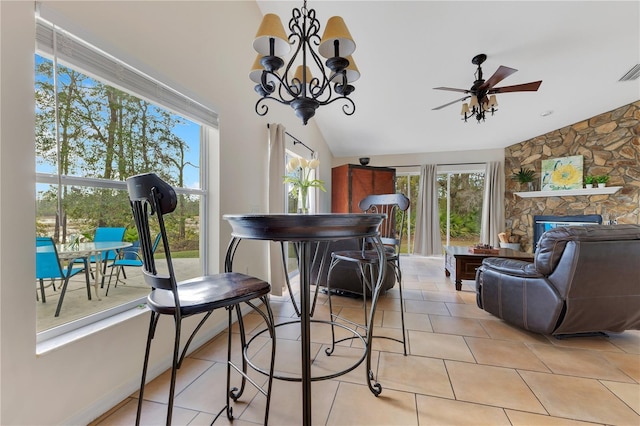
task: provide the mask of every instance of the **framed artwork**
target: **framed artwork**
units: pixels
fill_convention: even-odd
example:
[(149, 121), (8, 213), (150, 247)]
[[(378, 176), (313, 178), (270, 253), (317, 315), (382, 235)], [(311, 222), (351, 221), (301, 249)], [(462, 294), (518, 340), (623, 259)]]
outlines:
[(583, 187), (583, 155), (542, 160), (541, 175), (541, 190), (555, 190), (580, 189)]

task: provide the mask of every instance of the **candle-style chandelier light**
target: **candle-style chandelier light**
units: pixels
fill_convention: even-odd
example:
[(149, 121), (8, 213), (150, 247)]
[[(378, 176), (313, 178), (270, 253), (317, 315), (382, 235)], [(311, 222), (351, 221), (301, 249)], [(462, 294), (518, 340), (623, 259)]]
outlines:
[[(314, 9), (307, 9), (305, 0), (302, 9), (294, 8), (289, 23), (290, 34), (287, 38), (280, 18), (274, 14), (265, 14), (252, 45), (258, 54), (250, 73), (250, 79), (256, 83), (255, 90), (261, 97), (257, 102), (255, 108), (257, 114), (263, 116), (267, 114), (268, 107), (264, 102), (269, 99), (291, 106), (305, 125), (315, 114), (316, 108), (338, 101), (344, 101), (343, 112), (347, 115), (352, 115), (355, 111), (355, 103), (348, 97), (354, 90), (353, 82), (359, 78), (360, 74), (351, 56), (356, 46), (343, 19), (338, 16), (330, 17), (321, 39), (319, 35), (320, 25)], [(286, 64), (283, 58), (294, 47), (293, 55)], [(326, 58), (326, 70), (318, 53)], [(314, 49), (317, 45), (318, 54)]]

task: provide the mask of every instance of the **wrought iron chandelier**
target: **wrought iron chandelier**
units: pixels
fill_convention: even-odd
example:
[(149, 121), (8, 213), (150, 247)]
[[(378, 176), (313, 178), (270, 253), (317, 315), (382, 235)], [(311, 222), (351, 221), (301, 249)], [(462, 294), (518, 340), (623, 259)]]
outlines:
[(482, 102), (478, 102), (478, 96), (473, 95), (470, 99), (470, 103), (463, 103), (461, 113), (464, 117), (464, 121), (467, 122), (467, 119), (471, 117), (475, 117), (478, 123), (485, 120), (485, 116), (488, 111), (493, 116), (497, 109), (498, 104), (495, 95), (486, 96), (485, 94), (482, 98)]
[[(274, 14), (265, 14), (252, 45), (258, 54), (250, 73), (250, 79), (257, 84), (254, 89), (261, 97), (257, 102), (255, 108), (257, 114), (263, 116), (267, 114), (268, 107), (264, 102), (268, 99), (291, 106), (305, 125), (315, 114), (317, 108), (338, 101), (344, 101), (343, 112), (347, 115), (352, 115), (355, 111), (355, 103), (348, 97), (354, 90), (353, 82), (359, 78), (360, 74), (351, 56), (356, 46), (343, 19), (338, 16), (330, 17), (321, 38), (319, 37), (320, 25), (314, 9), (307, 9), (305, 0), (302, 8), (294, 8), (289, 23), (290, 34), (287, 38), (280, 18)], [(290, 53), (291, 47), (295, 47), (293, 55), (284, 68), (285, 62), (282, 57)], [(318, 54), (326, 58), (326, 70)], [(313, 46), (318, 46), (318, 53), (314, 51)]]

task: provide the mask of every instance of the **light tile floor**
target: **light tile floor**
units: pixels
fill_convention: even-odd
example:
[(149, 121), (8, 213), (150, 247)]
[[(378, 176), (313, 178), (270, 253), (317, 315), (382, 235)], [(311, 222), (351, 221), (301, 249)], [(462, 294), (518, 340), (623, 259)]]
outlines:
[[(372, 396), (366, 383), (364, 365), (336, 379), (313, 382), (313, 423), (320, 425), (581, 425), (640, 425), (640, 331), (632, 331), (601, 337), (586, 337), (561, 340), (518, 329), (477, 308), (473, 281), (464, 281), (462, 291), (456, 292), (450, 279), (444, 276), (442, 258), (402, 257), (404, 277), (405, 321), (408, 332), (408, 356), (403, 356), (401, 344), (385, 339), (375, 339), (372, 367), (383, 390), (379, 397)], [(224, 402), (226, 339), (224, 332), (189, 356), (178, 375), (173, 424), (182, 425), (209, 424)], [(314, 324), (312, 330), (314, 364), (312, 374), (318, 375), (344, 367), (362, 354), (360, 341), (340, 344), (332, 357), (326, 357), (323, 351), (330, 339), (329, 326)], [(275, 380), (270, 412), (270, 425), (299, 425), (301, 421), (300, 383)], [(297, 325), (278, 327), (276, 368), (282, 373), (297, 374), (300, 364), (299, 331)], [(142, 425), (164, 424), (169, 374), (165, 373), (146, 386)], [(376, 334), (400, 337), (399, 295), (397, 286), (381, 297), (376, 316)], [(265, 398), (249, 385), (241, 399), (234, 404), (235, 426), (262, 424)], [(137, 398), (135, 393), (95, 421), (93, 425), (128, 425), (134, 423)], [(267, 363), (270, 345), (267, 337), (259, 336), (249, 349), (258, 366)], [(282, 322), (295, 316), (289, 297), (272, 297), (272, 305), (276, 315)], [(331, 301), (349, 318), (358, 318), (359, 300), (334, 296)], [(328, 318), (327, 296), (320, 294), (315, 318)], [(248, 330), (261, 329), (259, 316), (251, 313), (246, 320)], [(223, 414), (216, 424), (230, 424)], [(264, 377), (256, 373), (251, 376), (264, 383)]]

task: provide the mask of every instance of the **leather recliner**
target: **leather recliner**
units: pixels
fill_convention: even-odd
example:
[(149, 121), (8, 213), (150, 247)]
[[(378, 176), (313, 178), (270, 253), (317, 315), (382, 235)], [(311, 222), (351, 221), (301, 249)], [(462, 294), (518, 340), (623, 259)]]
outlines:
[(555, 335), (600, 332), (620, 332), (631, 329), (640, 329), (640, 225), (622, 224), (618, 225), (597, 225), (562, 227), (547, 231), (541, 237), (534, 256), (534, 263), (511, 259), (497, 258), (484, 259), (476, 274), (477, 303), (479, 307), (508, 322), (530, 331)]

